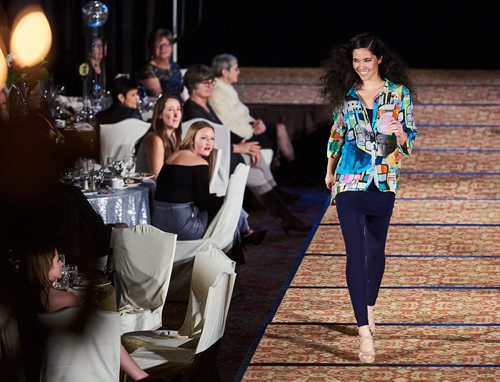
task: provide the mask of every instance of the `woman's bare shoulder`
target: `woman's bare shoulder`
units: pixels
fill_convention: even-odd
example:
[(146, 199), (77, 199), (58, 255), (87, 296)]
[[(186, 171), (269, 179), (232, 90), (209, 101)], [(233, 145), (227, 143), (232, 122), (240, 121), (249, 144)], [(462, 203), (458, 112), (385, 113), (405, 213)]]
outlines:
[(144, 141), (146, 145), (156, 145), (160, 144), (163, 145), (163, 142), (161, 138), (157, 134), (153, 133), (148, 135), (144, 138)]
[(48, 312), (53, 312), (65, 308), (80, 305), (79, 299), (73, 294), (69, 292), (62, 290), (54, 289), (49, 290), (49, 301)]
[(179, 165), (189, 166), (202, 165), (208, 165), (208, 162), (203, 158), (197, 155), (189, 150), (179, 150), (168, 157), (167, 162), (168, 164)]

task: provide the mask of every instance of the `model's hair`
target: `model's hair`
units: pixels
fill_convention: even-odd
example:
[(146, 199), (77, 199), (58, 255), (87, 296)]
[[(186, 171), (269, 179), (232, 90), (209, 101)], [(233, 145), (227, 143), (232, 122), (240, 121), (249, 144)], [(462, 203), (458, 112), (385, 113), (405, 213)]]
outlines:
[(115, 79), (113, 85), (113, 96), (115, 100), (118, 100), (118, 95), (121, 94), (125, 97), (129, 91), (138, 89), (136, 83), (132, 80), (124, 76)]
[[(206, 121), (197, 121), (192, 123), (180, 145), (178, 150), (187, 150), (194, 151), (194, 143), (196, 135), (201, 129), (206, 128), (211, 128), (215, 135), (215, 129), (211, 124)], [(206, 158), (209, 164), (209, 171), (210, 177), (212, 174), (214, 162), (213, 157), (214, 150), (212, 150), (208, 158)]]
[(48, 306), (49, 290), (52, 286), (52, 285), (48, 277), (49, 272), (51, 268), (56, 249), (52, 247), (45, 248), (40, 248), (26, 252), (22, 261), (21, 265), (25, 279), (34, 301), (33, 302), (42, 312)]
[[(170, 155), (177, 150), (181, 141), (182, 133), (181, 125), (175, 129), (174, 128), (173, 137), (168, 137), (166, 133), (167, 129), (162, 120), (162, 114), (166, 104), (169, 99), (174, 99), (182, 106), (182, 103), (179, 97), (175, 95), (164, 95), (157, 100), (153, 112), (151, 126), (148, 130), (135, 144), (135, 153), (137, 153), (142, 142), (146, 136), (150, 133), (157, 135), (162, 141), (164, 145), (164, 160)], [(181, 108), (181, 115), (182, 113), (182, 107)]]
[(148, 40), (148, 44), (150, 55), (152, 58), (154, 56), (155, 52), (156, 43), (162, 38), (166, 38), (172, 46), (174, 43), (174, 38), (173, 34), (170, 30), (162, 28), (159, 28), (150, 34)]
[(222, 75), (222, 71), (225, 69), (229, 71), (230, 70), (232, 65), (238, 62), (237, 58), (233, 55), (225, 53), (226, 54), (220, 54), (214, 57), (212, 61), (212, 68), (216, 77), (221, 77)]
[(357, 49), (366, 48), (379, 59), (383, 58), (378, 68), (381, 77), (386, 78), (394, 83), (403, 85), (409, 89), (414, 99), (416, 95), (413, 86), (408, 74), (408, 67), (397, 53), (392, 50), (379, 38), (373, 33), (369, 32), (365, 32), (352, 37), (349, 41), (335, 46), (331, 51), (328, 59), (323, 62), (324, 74), (321, 76), (319, 85), (323, 99), (330, 103), (334, 110), (338, 110), (343, 104), (348, 91), (360, 78), (354, 70), (352, 64), (352, 56), (353, 50)]
[(209, 80), (213, 80), (215, 76), (213, 70), (208, 66), (201, 64), (196, 64), (188, 67), (183, 77), (184, 83), (190, 95), (199, 83)]

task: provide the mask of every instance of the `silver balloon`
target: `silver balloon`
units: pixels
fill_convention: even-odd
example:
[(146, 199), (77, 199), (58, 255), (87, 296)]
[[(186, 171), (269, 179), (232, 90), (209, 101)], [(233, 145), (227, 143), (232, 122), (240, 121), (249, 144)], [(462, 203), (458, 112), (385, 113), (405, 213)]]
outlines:
[(100, 1), (91, 1), (84, 5), (82, 9), (83, 16), (86, 23), (89, 27), (96, 28), (102, 26), (107, 21), (108, 15), (108, 7)]

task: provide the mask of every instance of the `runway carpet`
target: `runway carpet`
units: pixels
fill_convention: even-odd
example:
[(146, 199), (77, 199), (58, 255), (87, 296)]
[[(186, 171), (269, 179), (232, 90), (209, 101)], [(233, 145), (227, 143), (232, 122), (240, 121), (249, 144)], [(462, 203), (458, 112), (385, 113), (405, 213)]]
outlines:
[[(397, 198), (388, 238), (386, 270), (376, 310), (377, 331), (375, 336), (376, 360), (373, 365), (361, 365), (357, 357), (358, 337), (345, 280), (345, 251), (335, 209), (328, 206), (327, 200), (304, 250), (246, 357), (235, 379), (247, 382), (280, 381), (487, 381), (500, 380), (500, 131), (500, 77), (497, 71), (429, 71), (416, 72), (419, 101), (415, 108), (415, 117), (419, 130), (412, 158), (404, 158), (400, 192)], [(307, 86), (307, 77), (300, 86)]]

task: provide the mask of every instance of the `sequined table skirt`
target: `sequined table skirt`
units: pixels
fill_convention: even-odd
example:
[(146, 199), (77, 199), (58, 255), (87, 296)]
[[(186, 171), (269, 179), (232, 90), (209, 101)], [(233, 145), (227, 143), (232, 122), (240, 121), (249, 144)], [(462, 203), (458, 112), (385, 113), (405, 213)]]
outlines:
[(119, 223), (120, 222), (125, 223), (130, 227), (140, 224), (150, 224), (149, 188), (144, 186), (140, 186), (128, 187), (122, 190), (113, 190), (113, 194), (95, 194), (87, 195), (87, 199), (94, 209), (103, 219), (105, 224)]

